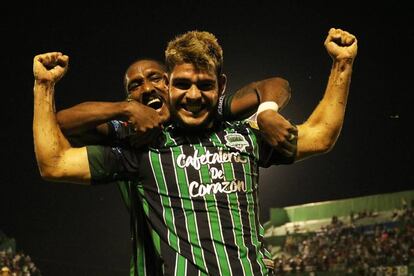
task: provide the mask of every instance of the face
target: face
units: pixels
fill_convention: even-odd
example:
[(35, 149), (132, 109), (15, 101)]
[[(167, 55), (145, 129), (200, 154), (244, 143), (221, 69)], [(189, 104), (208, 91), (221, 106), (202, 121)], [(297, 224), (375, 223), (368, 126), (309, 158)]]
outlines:
[(218, 78), (215, 70), (200, 70), (188, 63), (176, 65), (171, 73), (169, 82), (170, 102), (170, 109), (175, 118), (181, 125), (192, 129), (197, 128), (208, 128), (212, 126), (218, 99), (221, 93), (224, 90), (225, 80), (224, 74)]
[(170, 116), (168, 105), (168, 88), (165, 81), (165, 71), (157, 62), (149, 60), (141, 60), (131, 65), (126, 73), (125, 80), (128, 97), (135, 100), (156, 110), (160, 117), (162, 122), (169, 120)]

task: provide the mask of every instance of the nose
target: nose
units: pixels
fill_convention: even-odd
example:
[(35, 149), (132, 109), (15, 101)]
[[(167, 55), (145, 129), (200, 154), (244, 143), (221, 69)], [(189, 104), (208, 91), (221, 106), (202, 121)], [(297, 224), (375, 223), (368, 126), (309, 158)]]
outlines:
[(150, 93), (156, 90), (155, 89), (155, 88), (152, 82), (148, 80), (145, 80), (143, 84), (143, 93)]
[(145, 81), (144, 81), (140, 95), (141, 101), (142, 101), (145, 96), (148, 95), (153, 94), (151, 93), (156, 93), (156, 90), (152, 82), (147, 80)]
[(202, 97), (201, 92), (197, 87), (197, 86), (193, 84), (188, 90), (187, 89), (186, 96), (187, 100), (192, 101), (197, 101), (201, 100)]
[(156, 90), (154, 86), (151, 81), (144, 81), (141, 86), (137, 89), (131, 92), (128, 96), (129, 99), (131, 99), (135, 100), (139, 102), (143, 102), (143, 98), (151, 94), (156, 92)]

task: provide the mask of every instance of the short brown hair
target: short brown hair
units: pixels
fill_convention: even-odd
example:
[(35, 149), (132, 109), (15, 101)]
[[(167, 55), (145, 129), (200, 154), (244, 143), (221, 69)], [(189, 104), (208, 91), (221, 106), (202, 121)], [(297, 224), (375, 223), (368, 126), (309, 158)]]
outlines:
[(171, 72), (176, 65), (186, 63), (191, 63), (198, 69), (207, 70), (214, 69), (218, 76), (222, 74), (223, 60), (223, 51), (220, 45), (218, 44), (217, 39), (213, 34), (205, 31), (189, 31), (189, 32), (179, 35), (169, 42), (166, 49), (165, 54), (167, 69)]

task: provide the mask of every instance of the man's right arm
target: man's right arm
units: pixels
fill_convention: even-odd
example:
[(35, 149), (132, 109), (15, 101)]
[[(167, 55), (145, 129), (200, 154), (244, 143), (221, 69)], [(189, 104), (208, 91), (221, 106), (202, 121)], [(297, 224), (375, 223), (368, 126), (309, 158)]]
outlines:
[(60, 181), (80, 183), (86, 184), (90, 183), (91, 174), (90, 172), (86, 147), (78, 148), (72, 148), (68, 141), (62, 133), (57, 123), (54, 107), (54, 93), (55, 83), (66, 73), (68, 64), (68, 56), (58, 52), (54, 52), (38, 55), (34, 59), (33, 70), (35, 79), (34, 86), (34, 108), (33, 129), (34, 145), (36, 158), (40, 173), (45, 180), (54, 181)]

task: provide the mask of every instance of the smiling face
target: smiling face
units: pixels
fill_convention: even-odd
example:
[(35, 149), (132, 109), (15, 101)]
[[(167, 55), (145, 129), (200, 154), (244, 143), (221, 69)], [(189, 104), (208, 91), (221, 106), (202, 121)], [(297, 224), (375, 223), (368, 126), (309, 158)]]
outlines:
[(168, 88), (165, 81), (165, 70), (162, 65), (155, 61), (151, 60), (141, 60), (132, 64), (128, 69), (125, 75), (125, 85), (127, 92), (129, 98), (135, 100), (156, 110), (159, 115), (162, 122), (168, 121), (170, 117), (170, 114), (168, 106)]
[(225, 83), (225, 79), (224, 75), (218, 79), (215, 69), (207, 70), (198, 69), (192, 64), (186, 63), (175, 66), (170, 75), (169, 87), (171, 112), (179, 124), (187, 128), (195, 129), (208, 128), (212, 126), (218, 100), (221, 93), (224, 88)]

